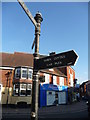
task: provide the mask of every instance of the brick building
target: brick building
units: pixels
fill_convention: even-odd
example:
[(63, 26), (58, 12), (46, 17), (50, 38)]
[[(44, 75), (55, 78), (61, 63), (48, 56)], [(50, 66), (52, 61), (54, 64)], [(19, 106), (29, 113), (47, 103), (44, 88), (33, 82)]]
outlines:
[[(24, 101), (28, 103), (29, 105), (31, 102), (31, 93), (32, 83), (33, 65), (33, 56), (32, 54), (16, 52), (14, 54), (8, 53), (0, 53), (0, 61), (2, 61), (2, 63), (0, 65), (0, 85), (2, 86), (1, 89), (2, 94), (1, 95), (2, 100), (2, 104), (16, 104), (21, 101)], [(75, 72), (70, 66), (69, 67), (59, 68), (45, 70), (41, 70), (40, 72), (40, 76), (44, 76), (45, 77), (45, 81), (43, 82), (39, 82), (42, 84), (52, 84), (62, 86), (67, 86), (72, 87), (74, 86)], [(18, 100), (17, 98), (18, 95)]]

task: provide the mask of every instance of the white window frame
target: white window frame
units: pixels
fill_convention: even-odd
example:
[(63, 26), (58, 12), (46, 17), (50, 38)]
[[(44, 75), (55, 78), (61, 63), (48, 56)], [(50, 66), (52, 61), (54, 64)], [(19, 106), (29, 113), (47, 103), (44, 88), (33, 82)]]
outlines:
[[(19, 78), (17, 79), (21, 78), (21, 68), (16, 68), (15, 71), (15, 78)], [(20, 70), (20, 77), (18, 77), (16, 76), (17, 72), (17, 70)]]
[[(27, 68), (21, 68), (21, 78), (23, 79), (27, 79), (27, 77), (25, 78), (26, 77), (22, 77), (23, 73), (23, 70), (27, 71)], [(27, 73), (27, 75), (28, 75), (28, 74)]]
[[(13, 88), (13, 92), (17, 89), (18, 89), (18, 95), (19, 93), (19, 88), (17, 88), (15, 90), (15, 85), (17, 84), (14, 84)], [(15, 94), (15, 93), (12, 95), (17, 96), (19, 96)]]
[(20, 85), (20, 96), (27, 96), (25, 95), (21, 95), (21, 91), (23, 90), (27, 91), (26, 90), (25, 88), (21, 88), (21, 86), (22, 84), (25, 85), (27, 84), (23, 84), (24, 83), (21, 84)]
[(69, 69), (69, 75), (70, 73), (70, 67)]
[(48, 84), (49, 82), (49, 74), (45, 73), (44, 74), (45, 78), (45, 82), (43, 82)]
[[(31, 88), (26, 87), (28, 88), (27, 89), (27, 90), (31, 90), (31, 92), (32, 92), (32, 84), (26, 84), (28, 85), (26, 86), (30, 85), (31, 87)], [(31, 93), (30, 95), (26, 95), (29, 96), (31, 96), (33, 94)]]
[(53, 84), (56, 85), (57, 85), (57, 81), (56, 76), (53, 76)]
[(64, 77), (60, 77), (60, 86), (64, 86)]
[[(32, 69), (28, 69), (28, 79), (31, 80), (32, 80), (33, 74), (33, 70)], [(31, 73), (31, 78), (29, 78), (29, 70)]]
[(26, 88), (21, 88), (21, 85), (25, 85), (26, 87), (26, 84), (20, 84), (20, 90), (26, 90)]
[(73, 74), (70, 74), (70, 86), (73, 87)]
[(27, 84), (27, 86), (30, 85), (31, 87), (31, 88), (27, 88), (27, 90), (31, 90), (32, 89), (32, 84)]

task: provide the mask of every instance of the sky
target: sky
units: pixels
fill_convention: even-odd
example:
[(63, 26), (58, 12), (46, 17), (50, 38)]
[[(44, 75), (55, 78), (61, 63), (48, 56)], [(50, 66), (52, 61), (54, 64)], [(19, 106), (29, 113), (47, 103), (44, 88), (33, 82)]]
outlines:
[[(42, 23), (41, 24), (40, 46), (39, 53), (42, 54), (47, 55), (51, 52), (62, 53), (60, 52), (65, 52), (71, 50), (75, 50), (79, 57), (77, 62), (75, 66), (72, 66), (75, 71), (76, 75), (74, 76), (78, 79), (78, 83), (82, 83), (84, 81), (88, 80), (88, 2), (25, 2), (26, 5), (34, 17), (37, 12), (37, 11), (41, 12), (43, 19)], [(10, 52), (8, 53), (21, 52), (34, 53), (34, 48), (32, 51), (32, 45), (35, 35), (35, 28), (31, 21), (25, 13), (21, 7), (18, 2), (2, 2), (2, 50), (0, 49), (3, 52)]]

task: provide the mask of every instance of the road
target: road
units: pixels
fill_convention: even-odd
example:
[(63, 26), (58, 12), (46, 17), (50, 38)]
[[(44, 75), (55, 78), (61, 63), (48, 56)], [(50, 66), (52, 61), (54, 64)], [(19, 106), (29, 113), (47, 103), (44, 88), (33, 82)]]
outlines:
[[(42, 120), (50, 118), (48, 119), (53, 119), (51, 118), (56, 119), (56, 118), (59, 119), (65, 118), (63, 119), (72, 118), (79, 118), (88, 119), (88, 115), (86, 102), (84, 101), (79, 101), (81, 102), (76, 102), (72, 104), (68, 105), (64, 105), (52, 106), (39, 108), (39, 115), (38, 115), (40, 120), (42, 119)], [(2, 110), (2, 116), (3, 120), (6, 119), (19, 119), (30, 120), (30, 111), (31, 111), (30, 107), (28, 108), (19, 108), (15, 107), (17, 108), (13, 108), (7, 107), (9, 108), (3, 107)]]

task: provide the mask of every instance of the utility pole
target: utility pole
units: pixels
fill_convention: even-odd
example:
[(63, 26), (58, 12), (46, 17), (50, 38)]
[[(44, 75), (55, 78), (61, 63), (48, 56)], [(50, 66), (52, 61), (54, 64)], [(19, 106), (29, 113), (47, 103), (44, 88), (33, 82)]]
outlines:
[(33, 55), (34, 56), (33, 69), (33, 75), (32, 90), (32, 96), (31, 111), (31, 120), (38, 120), (38, 102), (39, 88), (39, 78), (38, 80), (39, 76), (38, 78), (39, 75), (38, 70), (34, 69), (36, 68), (35, 64), (36, 66), (35, 62), (38, 58), (39, 60), (39, 40), (41, 29), (41, 23), (43, 20), (41, 13), (37, 12), (35, 17), (33, 18), (32, 14), (30, 12), (22, 0), (18, 0), (19, 3), (24, 10), (27, 15), (30, 19), (34, 25), (35, 27), (35, 39), (33, 43), (32, 50), (35, 44), (35, 51)]

